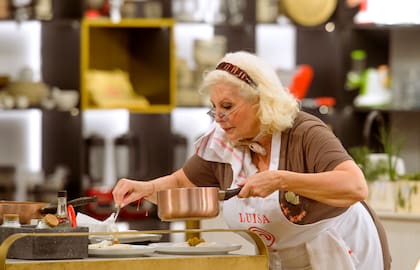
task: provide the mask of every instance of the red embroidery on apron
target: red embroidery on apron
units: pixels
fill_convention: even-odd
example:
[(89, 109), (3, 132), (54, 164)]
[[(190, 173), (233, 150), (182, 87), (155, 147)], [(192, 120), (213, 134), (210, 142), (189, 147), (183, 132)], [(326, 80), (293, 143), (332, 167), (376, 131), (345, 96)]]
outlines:
[(247, 229), (255, 233), (261, 237), (265, 242), (267, 246), (267, 247), (271, 247), (275, 242), (276, 241), (276, 237), (272, 234), (271, 233), (260, 228), (255, 226), (252, 226)]

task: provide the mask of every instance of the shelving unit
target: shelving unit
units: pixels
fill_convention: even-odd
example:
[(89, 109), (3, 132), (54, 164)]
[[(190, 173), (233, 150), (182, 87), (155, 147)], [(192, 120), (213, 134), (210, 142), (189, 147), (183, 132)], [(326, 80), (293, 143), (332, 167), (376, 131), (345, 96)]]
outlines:
[[(172, 19), (124, 19), (117, 25), (106, 19), (88, 20), (83, 19), (83, 1), (54, 0), (54, 17), (52, 21), (42, 22), (42, 72), (44, 81), (50, 85), (57, 86), (63, 89), (78, 89), (81, 93), (81, 113), (86, 109), (100, 109), (90, 99), (85, 83), (82, 79), (88, 69), (102, 69), (106, 70), (119, 69), (126, 71), (129, 75), (136, 93), (144, 96), (152, 103), (149, 108), (134, 108), (127, 105), (135, 119), (131, 125), (135, 130), (144, 117), (153, 122), (152, 118), (165, 118), (164, 122), (169, 123), (171, 110), (176, 106), (175, 49), (173, 38), (173, 27), (177, 22)], [(354, 49), (366, 49), (368, 57), (367, 65), (372, 67), (381, 64), (394, 64), (392, 56), (393, 44), (401, 32), (412, 31), (414, 36), (420, 31), (420, 25), (410, 25), (387, 26), (379, 25), (353, 25), (352, 18), (358, 9), (347, 9), (344, 0), (340, 0), (336, 11), (329, 21), (334, 23), (335, 27), (331, 32), (326, 31), (325, 24), (314, 27), (296, 26), (296, 64), (311, 64), (315, 71), (314, 78), (307, 97), (331, 96), (336, 98), (337, 104), (330, 116), (320, 116), (330, 122), (346, 148), (363, 143), (362, 132), (354, 134), (354, 130), (362, 130), (364, 122), (371, 109), (367, 108), (354, 108), (352, 102), (357, 91), (349, 92), (344, 87), (347, 73), (350, 68), (350, 52)], [(244, 23), (240, 25), (214, 24), (214, 34), (227, 36), (227, 51), (243, 49), (255, 52), (256, 0), (246, 0)], [(169, 18), (173, 15), (171, 9), (171, 0), (161, 0), (164, 18)], [(418, 109), (405, 110), (381, 108), (383, 114), (408, 113), (418, 113)], [(83, 126), (73, 132), (80, 137)], [(74, 164), (75, 169), (80, 165)], [(170, 148), (169, 138), (167, 144)]]
[(173, 29), (174, 21), (170, 19), (124, 19), (115, 24), (108, 19), (83, 19), (81, 29), (81, 68), (80, 72), (81, 80), (81, 109), (102, 109), (92, 101), (86, 80), (86, 74), (91, 70), (102, 70), (106, 71), (121, 70), (128, 74), (135, 93), (145, 97), (150, 103), (148, 107), (121, 103), (119, 107), (126, 108), (132, 112), (153, 113), (168, 113), (175, 107), (175, 85), (175, 59)]
[[(329, 21), (334, 26), (332, 31), (326, 31), (326, 23), (315, 27), (305, 27), (297, 26), (297, 64), (308, 64), (314, 67), (314, 79), (308, 93), (309, 97), (328, 96), (335, 97), (337, 102), (335, 113), (339, 119), (345, 117), (347, 128), (342, 126), (343, 121), (337, 120), (339, 133), (337, 134), (347, 147), (363, 144), (362, 134), (348, 131), (353, 130), (362, 130), (365, 118), (370, 111), (378, 108), (354, 108), (353, 102), (359, 91), (349, 91), (345, 89), (346, 75), (351, 67), (350, 55), (352, 50), (361, 49), (365, 50), (367, 54), (367, 60), (366, 67), (376, 67), (383, 64), (389, 65), (392, 71), (394, 64), (392, 57), (392, 52), (394, 44), (393, 35), (401, 31), (420, 29), (418, 25), (403, 25), (389, 26), (368, 24), (364, 25), (353, 25), (353, 18), (357, 12), (357, 8), (349, 9), (344, 1), (339, 1), (336, 11)], [(386, 113), (389, 108), (380, 108), (381, 112)]]
[[(123, 18), (119, 24), (114, 24), (108, 19), (101, 18), (88, 20), (83, 17), (85, 4), (82, 0), (53, 0), (53, 20), (42, 22), (41, 38), (42, 76), (46, 84), (64, 89), (75, 89), (80, 91), (81, 99), (79, 106), (81, 116), (88, 109), (101, 109), (91, 102), (83, 77), (89, 69), (98, 69), (107, 70), (120, 69), (128, 73), (135, 92), (147, 98), (151, 105), (147, 108), (137, 108), (125, 103), (125, 108), (130, 109), (130, 130), (142, 144), (143, 157), (138, 169), (133, 177), (139, 179), (149, 179), (171, 172), (173, 161), (170, 113), (176, 105), (176, 62), (173, 27), (178, 22), (173, 19), (172, 0), (155, 0), (162, 5), (162, 19)], [(244, 16), (244, 23), (240, 25), (218, 24), (213, 25), (215, 34), (225, 35), (227, 39), (227, 47), (229, 51), (245, 48), (255, 52), (255, 0), (245, 0), (247, 6)], [(75, 187), (72, 195), (80, 195), (84, 169), (83, 144), (80, 149), (64, 148), (60, 155), (72, 157), (70, 161), (65, 160), (66, 164), (73, 169), (70, 186)], [(69, 131), (69, 136), (82, 141), (84, 126), (80, 123)], [(52, 161), (56, 154), (49, 149), (44, 160), (48, 162), (45, 166), (46, 173), (52, 173), (51, 169), (57, 164)], [(49, 121), (63, 129), (67, 128), (67, 123), (55, 121), (54, 112), (50, 112)], [(46, 137), (56, 136), (53, 131), (46, 130)], [(61, 139), (53, 137), (54, 141)]]

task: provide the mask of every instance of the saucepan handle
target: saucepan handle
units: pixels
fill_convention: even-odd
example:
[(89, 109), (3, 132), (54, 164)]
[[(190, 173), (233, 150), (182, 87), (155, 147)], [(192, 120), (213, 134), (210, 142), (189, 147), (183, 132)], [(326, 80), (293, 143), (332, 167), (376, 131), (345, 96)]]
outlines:
[[(92, 196), (88, 197), (82, 197), (71, 200), (70, 199), (67, 203), (69, 206), (70, 204), (75, 208), (77, 207), (86, 205), (93, 202), (97, 201), (97, 197), (95, 196)], [(49, 213), (54, 214), (57, 210), (57, 204), (51, 204), (53, 205), (48, 205), (41, 209), (40, 208), (40, 213), (43, 214), (47, 214)]]
[(87, 197), (82, 197), (74, 199), (68, 201), (67, 204), (70, 204), (74, 206), (72, 207), (77, 207), (86, 205), (90, 203), (98, 201), (96, 196), (85, 196)]
[(237, 195), (238, 195), (242, 188), (243, 187), (240, 187), (236, 188), (224, 190), (219, 191), (219, 200), (227, 200)]

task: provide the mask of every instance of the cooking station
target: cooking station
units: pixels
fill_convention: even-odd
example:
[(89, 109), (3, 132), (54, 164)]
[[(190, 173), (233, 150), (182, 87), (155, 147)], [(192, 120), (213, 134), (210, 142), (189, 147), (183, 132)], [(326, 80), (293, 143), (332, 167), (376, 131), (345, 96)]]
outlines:
[[(246, 255), (230, 253), (210, 255), (177, 255), (154, 253), (146, 256), (124, 257), (115, 256), (99, 257), (90, 257), (78, 259), (66, 259), (58, 260), (54, 259), (38, 260), (7, 259), (9, 249), (14, 242), (24, 237), (53, 237), (55, 236), (64, 237), (110, 235), (110, 233), (95, 233), (83, 232), (61, 233), (19, 233), (13, 234), (4, 240), (0, 246), (0, 270), (25, 270), (29, 269), (34, 270), (93, 269), (121, 270), (136, 269), (148, 270), (171, 269), (189, 269), (192, 265), (201, 270), (208, 270), (228, 268), (231, 270), (262, 269), (268, 269), (268, 253), (267, 248), (260, 237), (253, 232), (245, 230), (203, 229), (192, 229), (188, 230), (164, 230), (138, 231), (135, 233), (150, 234), (162, 234), (183, 233), (193, 235), (198, 235), (201, 233), (229, 233), (233, 232), (247, 234), (254, 242), (256, 247), (256, 251), (255, 255)], [(122, 235), (133, 234), (133, 232), (118, 232), (111, 235)]]

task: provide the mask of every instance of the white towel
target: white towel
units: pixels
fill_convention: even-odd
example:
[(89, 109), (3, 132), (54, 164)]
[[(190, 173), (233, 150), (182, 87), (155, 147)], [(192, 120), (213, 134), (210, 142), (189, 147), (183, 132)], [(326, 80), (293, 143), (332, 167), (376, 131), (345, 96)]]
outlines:
[(217, 123), (213, 123), (210, 128), (209, 131), (196, 141), (195, 146), (195, 153), (202, 158), (208, 161), (227, 163), (232, 166), (234, 181), (239, 182), (245, 179), (249, 175), (254, 173), (258, 170), (252, 162), (249, 148), (245, 146), (234, 147), (230, 144), (228, 139), (227, 139), (224, 131)]

